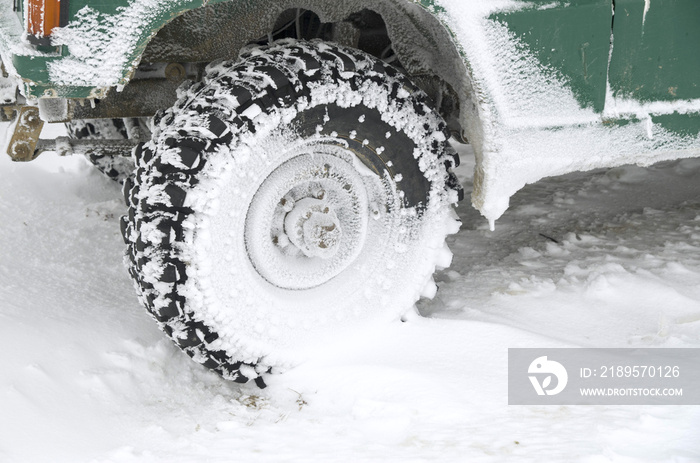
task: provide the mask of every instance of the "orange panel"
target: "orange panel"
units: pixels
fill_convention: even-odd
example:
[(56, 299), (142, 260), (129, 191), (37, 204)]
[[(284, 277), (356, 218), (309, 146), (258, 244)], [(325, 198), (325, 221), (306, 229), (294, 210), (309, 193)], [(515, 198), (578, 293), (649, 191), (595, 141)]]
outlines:
[(43, 22), (42, 18), (43, 8), (43, 2), (40, 0), (29, 0), (26, 5), (27, 7), (27, 33), (34, 35), (43, 35), (42, 32), (41, 26)]
[(49, 36), (54, 28), (59, 26), (60, 20), (60, 0), (28, 0), (27, 5), (27, 16), (28, 22), (27, 29), (28, 33), (37, 36)]

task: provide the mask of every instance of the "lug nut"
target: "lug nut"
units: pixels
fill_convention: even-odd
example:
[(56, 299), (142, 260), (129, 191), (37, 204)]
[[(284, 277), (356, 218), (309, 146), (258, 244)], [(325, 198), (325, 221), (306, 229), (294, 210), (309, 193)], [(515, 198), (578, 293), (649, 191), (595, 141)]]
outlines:
[(294, 208), (295, 202), (293, 198), (288, 194), (289, 195), (286, 195), (282, 198), (281, 199), (279, 203), (282, 208), (284, 212), (289, 212)]

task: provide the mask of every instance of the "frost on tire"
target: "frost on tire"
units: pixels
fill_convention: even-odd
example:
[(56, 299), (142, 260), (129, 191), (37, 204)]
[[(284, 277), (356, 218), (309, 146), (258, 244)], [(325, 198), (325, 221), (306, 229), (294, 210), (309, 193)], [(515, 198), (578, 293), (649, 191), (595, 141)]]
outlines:
[(124, 187), (130, 214), (122, 220), (122, 231), (128, 246), (127, 263), (141, 300), (166, 333), (193, 359), (237, 383), (253, 380), (262, 385), (261, 374), (281, 371), (309, 357), (313, 352), (352, 335), (365, 326), (397, 319), (422, 295), (434, 295), (433, 271), (450, 264), (451, 254), (444, 243), (445, 235), (456, 232), (459, 226), (452, 208), (462, 192), (450, 170), (458, 160), (448, 143), (445, 122), (430, 108), (426, 96), (393, 68), (360, 51), (321, 42), (285, 41), (245, 51), (238, 61), (211, 65), (203, 82), (181, 88), (178, 103), (155, 120), (153, 140), (136, 148), (137, 176)]
[[(65, 124), (69, 136), (76, 139), (92, 139), (96, 140), (105, 139), (111, 139), (120, 140), (129, 138), (126, 123), (139, 124), (138, 120), (134, 119), (130, 120), (120, 119), (86, 119), (84, 120), (75, 120)], [(129, 157), (123, 156), (114, 156), (91, 153), (85, 156), (97, 169), (110, 178), (121, 184), (129, 177), (133, 175), (135, 167), (133, 160)]]

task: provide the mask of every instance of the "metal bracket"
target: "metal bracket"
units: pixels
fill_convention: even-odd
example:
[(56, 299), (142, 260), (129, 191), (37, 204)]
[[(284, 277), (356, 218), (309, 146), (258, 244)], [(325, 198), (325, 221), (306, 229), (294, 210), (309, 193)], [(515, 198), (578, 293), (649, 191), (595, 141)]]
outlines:
[(58, 137), (54, 139), (39, 139), (44, 123), (39, 116), (39, 109), (34, 106), (20, 106), (15, 108), (16, 120), (15, 126), (7, 148), (8, 155), (16, 162), (26, 162), (34, 160), (42, 153), (48, 151), (55, 152), (61, 156), (76, 154), (110, 156), (130, 156), (133, 149), (142, 140), (134, 139), (101, 140), (81, 139), (74, 139), (67, 137)]
[(13, 132), (7, 147), (7, 153), (14, 161), (21, 162), (27, 162), (33, 160), (37, 155), (35, 151), (38, 143), (40, 134), (44, 124), (40, 117), (38, 107), (34, 106), (21, 106), (16, 109), (16, 120)]

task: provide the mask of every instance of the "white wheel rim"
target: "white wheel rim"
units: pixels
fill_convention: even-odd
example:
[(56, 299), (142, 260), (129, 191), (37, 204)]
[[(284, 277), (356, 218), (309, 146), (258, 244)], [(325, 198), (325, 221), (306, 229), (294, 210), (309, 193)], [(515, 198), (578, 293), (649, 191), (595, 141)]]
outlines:
[[(443, 245), (444, 209), (427, 210), (426, 216), (413, 209), (404, 207), (396, 184), (385, 171), (380, 174), (366, 166), (354, 152), (345, 146), (341, 138), (290, 139), (285, 132), (274, 132), (263, 136), (257, 133), (255, 147), (239, 146), (234, 156), (221, 156), (209, 162), (211, 173), (201, 184), (199, 194), (193, 201), (202, 201), (200, 208), (205, 211), (195, 225), (192, 260), (196, 263), (188, 270), (193, 286), (185, 290), (198, 305), (198, 315), (221, 336), (223, 349), (237, 352), (242, 361), (258, 363), (262, 357), (268, 365), (286, 366), (317, 354), (319, 346), (335, 343), (365, 327), (393, 319), (413, 303), (434, 270), (434, 240)], [(283, 222), (286, 217), (275, 213), (282, 199), (296, 186), (318, 181), (318, 175), (312, 174), (330, 162), (339, 173), (334, 178), (352, 178), (353, 205), (357, 210), (357, 240), (350, 240), (352, 233), (342, 207), (333, 207), (343, 233), (340, 246), (347, 246), (315, 267), (311, 258), (303, 257), (312, 269), (301, 278), (298, 265), (287, 265), (293, 276), (287, 276), (265, 257), (267, 252), (281, 260), (283, 256), (272, 240), (273, 221)], [(324, 192), (328, 193), (345, 182), (336, 181), (336, 186), (323, 185)], [(273, 180), (278, 174), (283, 181)], [(302, 169), (293, 168), (298, 162)]]
[(370, 208), (367, 181), (377, 183), (376, 178), (370, 180), (359, 173), (354, 154), (342, 147), (323, 143), (314, 143), (298, 147), (295, 153), (290, 153), (290, 159), (280, 165), (264, 180), (255, 194), (246, 215), (245, 234), (246, 250), (251, 263), (260, 276), (273, 285), (282, 289), (301, 290), (313, 288), (331, 280), (343, 271), (356, 259), (364, 244)]

